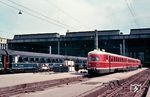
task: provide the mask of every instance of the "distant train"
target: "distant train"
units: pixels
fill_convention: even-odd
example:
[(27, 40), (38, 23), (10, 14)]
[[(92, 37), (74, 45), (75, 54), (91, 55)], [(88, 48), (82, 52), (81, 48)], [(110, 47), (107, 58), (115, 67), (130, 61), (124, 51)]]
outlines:
[(114, 72), (122, 70), (128, 70), (135, 69), (142, 66), (141, 61), (137, 59), (132, 58), (119, 55), (106, 52), (98, 50), (92, 50), (94, 51), (90, 51), (88, 54), (88, 58), (87, 67), (88, 72), (90, 75), (93, 74), (100, 74), (105, 73)]
[(18, 51), (12, 50), (6, 50), (0, 49), (0, 72), (5, 72), (3, 73), (10, 72), (27, 71), (34, 71), (47, 70), (52, 69), (53, 66), (61, 66), (78, 65), (82, 65), (87, 63), (87, 58), (83, 57), (68, 56), (52, 54), (35, 53), (31, 52)]

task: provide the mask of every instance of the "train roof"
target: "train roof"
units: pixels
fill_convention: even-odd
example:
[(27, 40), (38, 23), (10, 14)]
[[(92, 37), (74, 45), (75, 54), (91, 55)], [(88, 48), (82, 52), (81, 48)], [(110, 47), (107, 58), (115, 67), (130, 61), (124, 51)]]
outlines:
[(86, 60), (88, 58), (84, 57), (70, 56), (63, 55), (51, 54), (42, 53), (30, 52), (21, 51), (11, 50), (2, 50), (1, 48), (0, 53), (1, 55), (5, 55), (5, 54), (17, 56), (22, 56), (33, 57), (37, 57), (50, 58), (60, 58), (67, 59), (65, 58), (77, 60), (78, 59)]
[(1, 49), (0, 50), (0, 55), (6, 55), (7, 53), (5, 50)]
[(30, 56), (39, 57), (53, 57), (60, 58), (64, 58), (64, 56), (62, 55), (48, 54), (41, 53), (31, 52), (19, 51), (11, 50), (7, 50), (8, 54), (11, 55), (25, 56), (29, 56), (30, 58)]
[(118, 57), (126, 58), (134, 60), (139, 60), (137, 59), (125, 56), (120, 55), (107, 52), (103, 51), (102, 52), (99, 48), (98, 50), (96, 49), (94, 50), (89, 52), (88, 54), (106, 54)]

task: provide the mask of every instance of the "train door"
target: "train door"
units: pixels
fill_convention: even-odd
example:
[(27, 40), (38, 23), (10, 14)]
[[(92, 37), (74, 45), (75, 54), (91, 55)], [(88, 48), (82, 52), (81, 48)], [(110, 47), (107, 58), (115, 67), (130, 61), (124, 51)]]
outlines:
[(10, 55), (8, 59), (9, 63), (9, 67), (11, 70), (12, 67), (13, 57)]
[(8, 56), (4, 55), (2, 55), (2, 62), (4, 70), (5, 70), (9, 69), (8, 58)]
[(108, 56), (109, 60), (108, 65), (109, 63), (109, 72), (111, 72), (111, 67), (112, 57), (110, 55)]

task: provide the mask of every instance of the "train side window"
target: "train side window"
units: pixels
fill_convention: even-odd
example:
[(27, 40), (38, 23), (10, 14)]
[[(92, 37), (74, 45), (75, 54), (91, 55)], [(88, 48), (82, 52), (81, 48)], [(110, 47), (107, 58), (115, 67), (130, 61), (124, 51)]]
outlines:
[(59, 59), (56, 59), (55, 62), (58, 63), (59, 63)]
[(113, 62), (114, 58), (112, 57), (110, 57), (110, 61)]
[(26, 62), (28, 61), (28, 57), (26, 57), (22, 60)]
[(35, 62), (34, 58), (30, 58), (30, 62)]
[(44, 58), (41, 58), (40, 61), (40, 63), (45, 63), (45, 62)]
[(107, 55), (105, 56), (106, 60), (108, 60), (108, 56)]
[[(76, 60), (75, 63), (79, 63), (79, 60)], [(89, 57), (89, 59), (90, 59), (90, 58)]]
[(23, 62), (23, 58), (21, 57), (19, 57), (18, 62)]
[(38, 64), (39, 61), (39, 58), (35, 58), (35, 60)]
[(46, 59), (47, 64), (48, 63), (51, 63), (51, 59)]
[(84, 60), (83, 63), (86, 63), (86, 60)]
[(55, 59), (50, 60), (53, 62), (51, 63), (55, 63)]
[(59, 63), (63, 63), (63, 60), (61, 59), (60, 58)]

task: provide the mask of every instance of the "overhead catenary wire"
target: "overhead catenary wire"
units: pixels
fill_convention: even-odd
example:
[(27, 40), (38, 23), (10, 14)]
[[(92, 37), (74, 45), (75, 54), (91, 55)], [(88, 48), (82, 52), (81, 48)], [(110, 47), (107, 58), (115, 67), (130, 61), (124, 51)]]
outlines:
[(83, 24), (77, 19), (65, 11), (60, 8), (55, 4), (51, 1), (47, 0), (46, 0), (47, 2), (56, 8), (61, 12), (72, 19), (73, 20), (77, 22), (77, 23), (86, 28), (89, 28), (87, 25)]
[[(20, 11), (21, 10), (23, 12), (29, 15), (39, 19), (45, 21), (51, 24), (56, 25), (62, 28), (68, 29), (68, 26), (69, 28), (75, 29), (75, 28), (68, 25), (59, 22), (59, 21), (54, 20), (42, 14), (41, 14), (33, 10), (28, 8), (26, 8), (26, 9), (30, 10), (31, 12), (25, 10), (21, 10), (21, 9), (11, 5), (5, 2), (2, 1), (0, 1), (0, 3), (1, 3), (12, 8), (16, 10), (19, 10)], [(33, 14), (33, 12), (35, 13)], [(9, 1), (9, 0), (8, 0)], [(19, 6), (19, 5), (18, 5)], [(21, 6), (21, 5), (20, 5)], [(25, 7), (24, 7), (25, 8)], [(53, 21), (52, 20), (53, 20)]]
[(127, 0), (125, 0), (127, 6), (133, 18), (134, 22), (138, 28), (140, 26), (138, 20), (137, 22), (136, 16), (137, 16), (134, 10), (133, 4), (132, 6), (131, 3), (132, 5), (131, 1)]
[(22, 5), (13, 1), (9, 0), (6, 0), (16, 5), (28, 10), (34, 13), (43, 17), (47, 19), (49, 19), (54, 22), (58, 23), (67, 27), (74, 28), (66, 24), (62, 23), (59, 21), (45, 15), (44, 15), (41, 13), (32, 9)]

